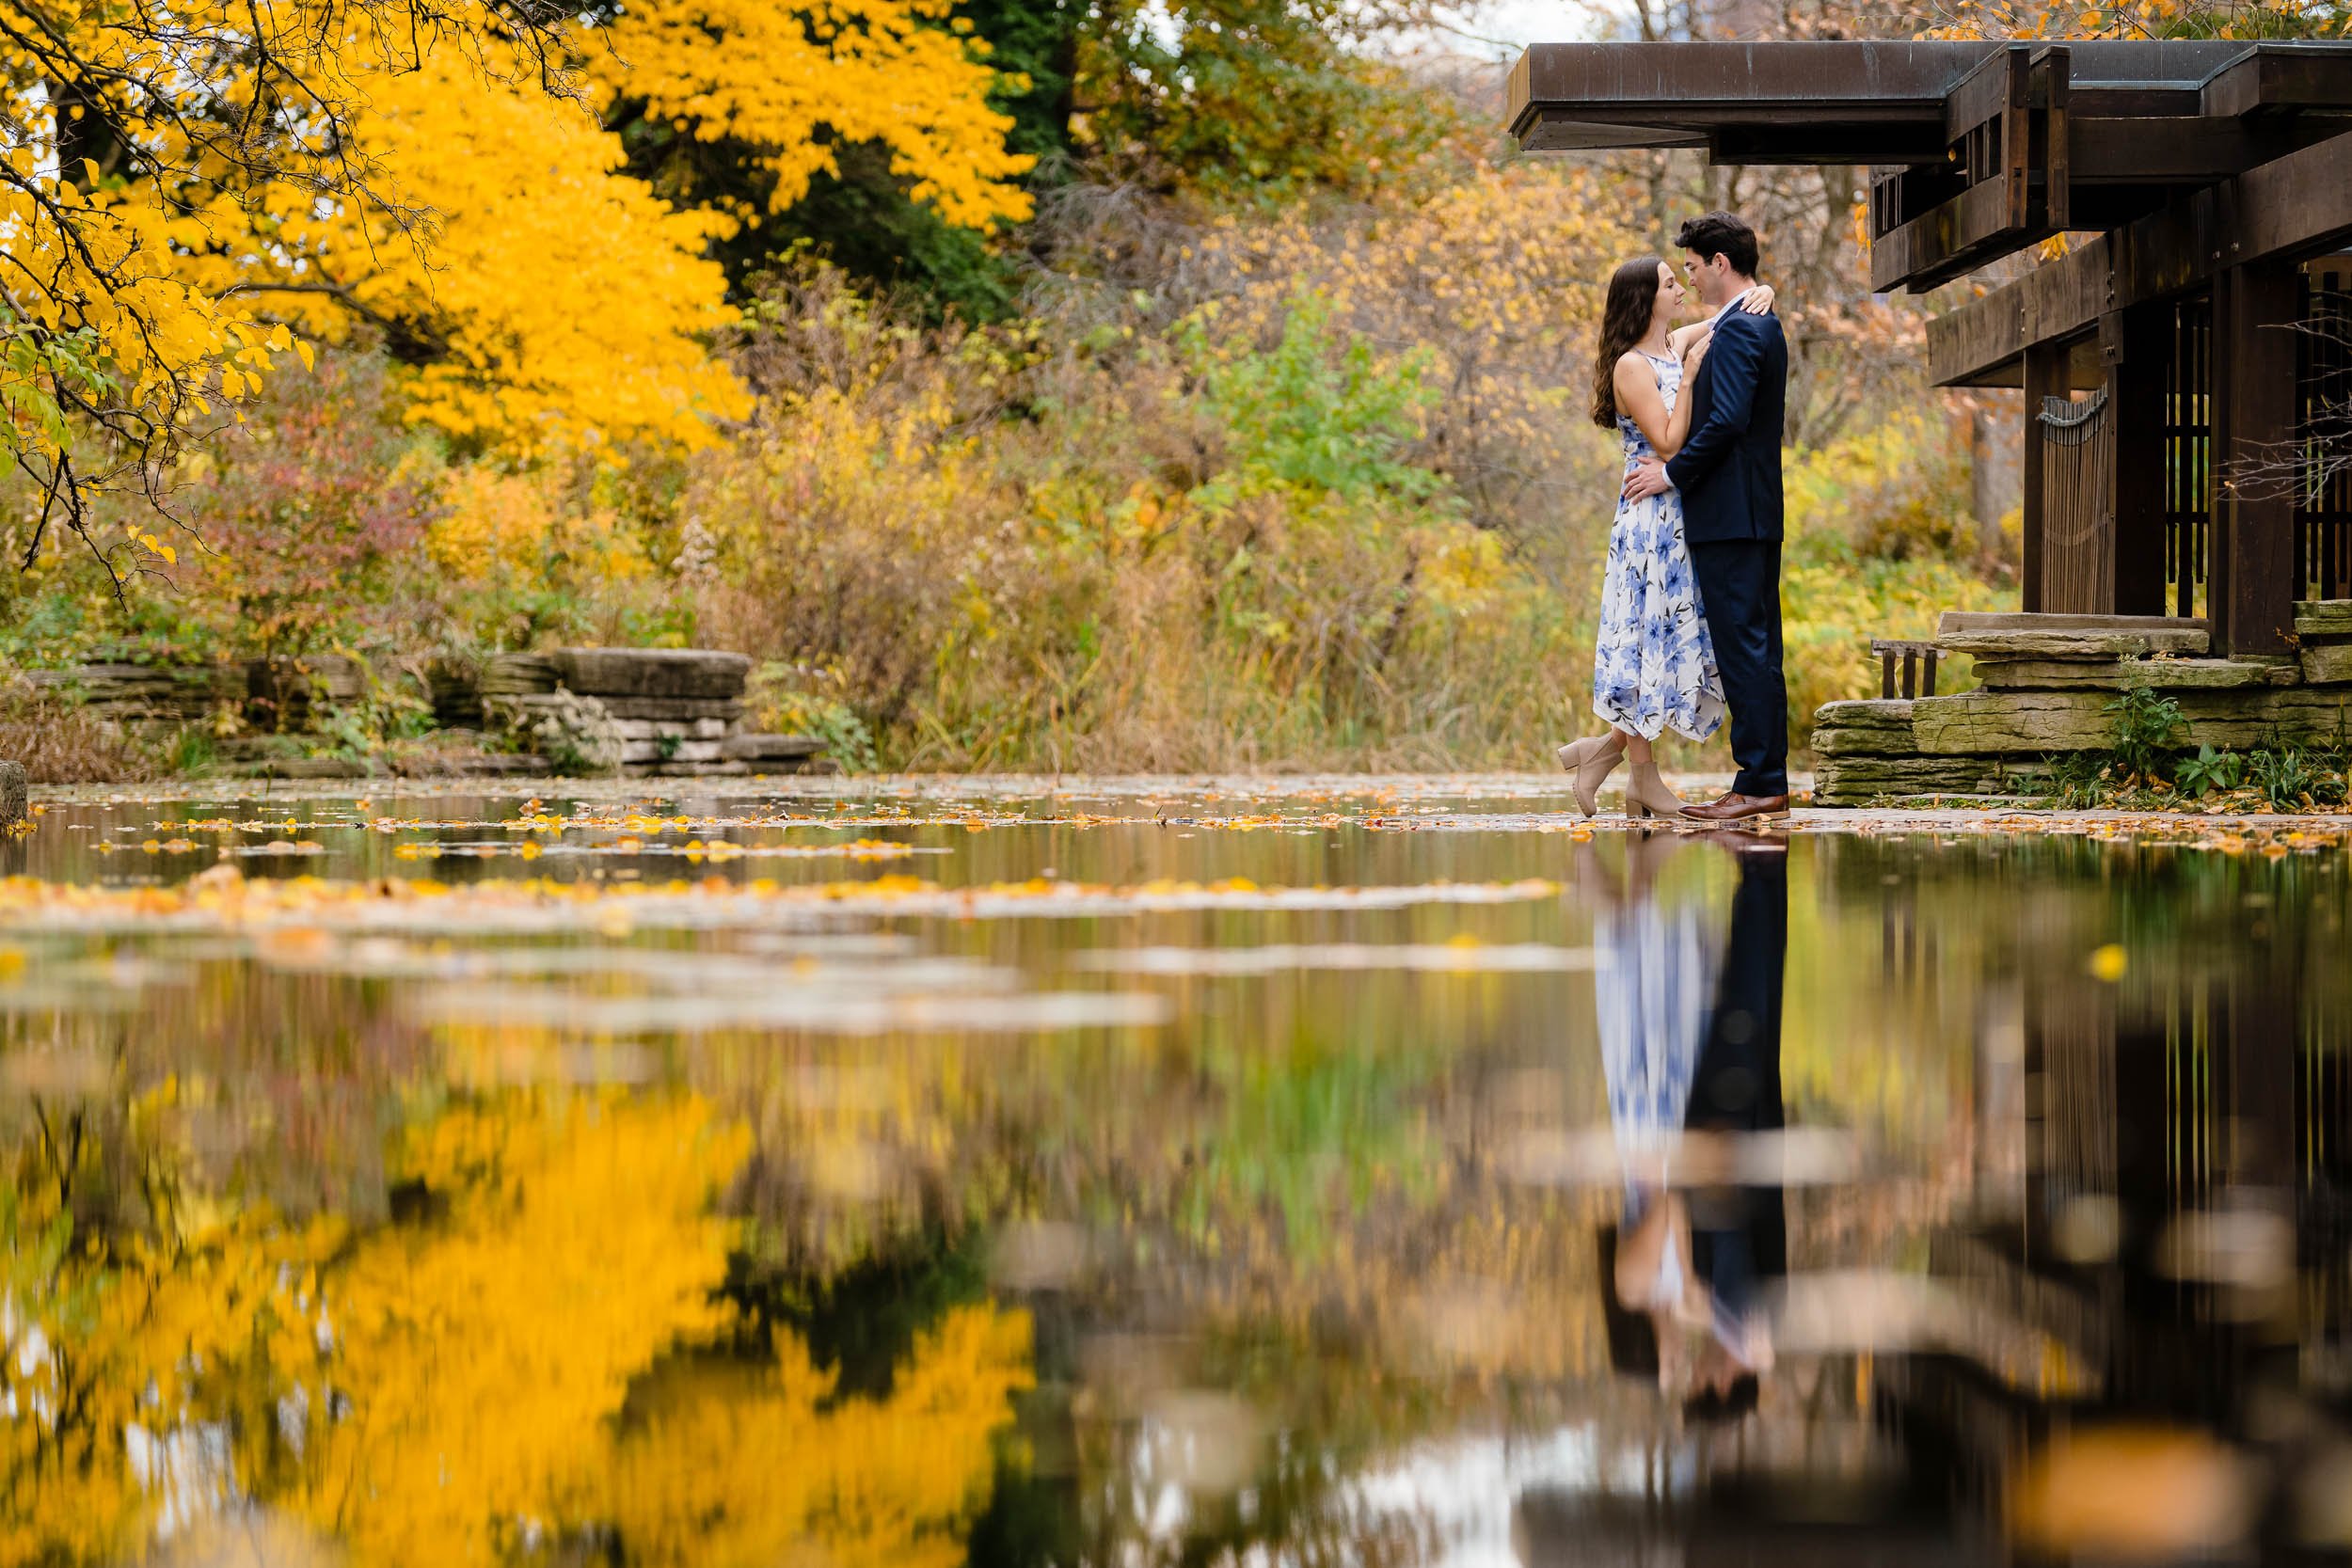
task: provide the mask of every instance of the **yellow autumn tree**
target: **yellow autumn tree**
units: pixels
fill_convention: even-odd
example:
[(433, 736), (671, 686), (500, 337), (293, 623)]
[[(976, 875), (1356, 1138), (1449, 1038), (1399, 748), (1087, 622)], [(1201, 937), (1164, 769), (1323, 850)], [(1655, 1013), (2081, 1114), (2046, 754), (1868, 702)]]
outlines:
[[(157, 8), (0, 0), (0, 401), (9, 451), (49, 498), (40, 520), (78, 530), (118, 576), (169, 549), (144, 528), (100, 539), (87, 498), (124, 483), (154, 490), (180, 447), (258, 387), (274, 356), (295, 346), (287, 325), (330, 336), (372, 321), (413, 372), (416, 417), (522, 456), (636, 437), (691, 445), (742, 404), (740, 390), (705, 351), (704, 335), (723, 319), (723, 278), (704, 252), (734, 214), (676, 210), (622, 173), (619, 143), (596, 119), (618, 94), (755, 141), (776, 175), (772, 200), (788, 203), (826, 162), (825, 132), (878, 137), (949, 222), (979, 224), (1025, 212), (977, 45), (954, 32), (939, 0), (872, 0), (805, 18), (755, 4), (651, 5), (603, 29), (523, 0), (292, 0), (259, 8), (215, 0)], [(646, 62), (634, 87), (625, 47)]]
[(409, 417), (523, 457), (641, 438), (691, 447), (710, 439), (713, 421), (742, 413), (742, 393), (705, 340), (728, 321), (722, 270), (700, 254), (717, 218), (673, 209), (622, 173), (620, 147), (579, 101), (516, 87), (524, 63), (511, 55), (491, 71), (454, 49), (425, 51), (414, 71), (378, 82), (352, 116), (353, 134), (378, 162), (377, 200), (285, 214), (269, 226), (270, 248), (215, 258), (207, 280), (265, 301), (316, 336), (340, 336), (361, 323), (375, 323), (411, 364)]
[(876, 141), (890, 150), (892, 172), (911, 180), (911, 198), (933, 205), (949, 224), (980, 229), (1029, 215), (1031, 200), (1015, 182), (1035, 161), (1005, 147), (1012, 120), (987, 103), (997, 77), (984, 63), (985, 47), (946, 0), (844, 0), (807, 11), (753, 0), (650, 0), (625, 7), (592, 40), (584, 59), (608, 107), (628, 103), (688, 136), (745, 144), (771, 181), (767, 208), (778, 213), (799, 199), (818, 173), (838, 171), (834, 150), (843, 142)]

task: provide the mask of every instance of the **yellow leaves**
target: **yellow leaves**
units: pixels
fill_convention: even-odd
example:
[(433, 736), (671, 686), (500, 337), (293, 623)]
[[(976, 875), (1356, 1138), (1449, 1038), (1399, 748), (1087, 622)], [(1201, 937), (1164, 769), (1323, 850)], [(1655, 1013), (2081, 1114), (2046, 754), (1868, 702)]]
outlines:
[(725, 136), (752, 144), (773, 181), (769, 208), (780, 212), (800, 198), (816, 174), (835, 170), (833, 145), (871, 140), (888, 148), (893, 173), (909, 178), (914, 199), (930, 202), (950, 224), (977, 228), (1029, 215), (1030, 198), (1014, 182), (1034, 162), (1003, 145), (1012, 121), (986, 103), (996, 81), (961, 18), (947, 24), (947, 8), (914, 0), (840, 0), (806, 24), (801, 13), (759, 0), (651, 0), (621, 9), (588, 67), (607, 97), (644, 100), (652, 117), (672, 119), (705, 140)]
[[(642, 182), (618, 174), (620, 147), (575, 104), (483, 74), (462, 56), (429, 50), (419, 69), (374, 86), (356, 130), (378, 158), (392, 207), (421, 209), (435, 220), (422, 234), (399, 233), (391, 212), (287, 220), (283, 233), (300, 244), (289, 256), (339, 279), (362, 311), (415, 323), (446, 349), (412, 374), (410, 418), (528, 456), (644, 437), (687, 447), (708, 442), (714, 423), (743, 412), (741, 388), (707, 353), (703, 336), (726, 323), (722, 270), (701, 253), (714, 228), (708, 214), (671, 210)], [(341, 333), (352, 320), (330, 296), (293, 295), (285, 300), (322, 331)]]

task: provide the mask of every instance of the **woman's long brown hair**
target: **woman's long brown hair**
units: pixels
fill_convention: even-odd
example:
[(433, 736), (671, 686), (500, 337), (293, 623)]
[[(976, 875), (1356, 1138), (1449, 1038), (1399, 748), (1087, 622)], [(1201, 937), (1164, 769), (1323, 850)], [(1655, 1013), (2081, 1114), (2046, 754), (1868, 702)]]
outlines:
[(1616, 268), (1608, 285), (1594, 374), (1592, 420), (1598, 426), (1613, 429), (1618, 416), (1613, 373), (1619, 357), (1645, 339), (1650, 330), (1659, 287), (1660, 257), (1649, 255), (1628, 261)]

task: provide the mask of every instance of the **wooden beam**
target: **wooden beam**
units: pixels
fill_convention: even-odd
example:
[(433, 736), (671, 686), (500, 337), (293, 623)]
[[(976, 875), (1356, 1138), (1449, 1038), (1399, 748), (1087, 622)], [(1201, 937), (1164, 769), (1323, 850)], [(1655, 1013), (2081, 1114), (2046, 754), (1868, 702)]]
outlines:
[[(2048, 234), (2049, 229), (2011, 224), (2010, 215), (2013, 209), (2011, 182), (2001, 177), (1983, 181), (1923, 214), (1873, 240), (1869, 250), (1872, 292), (1886, 293), (1904, 286), (1920, 293), (1974, 269), (1985, 261)], [(2021, 170), (2013, 188), (2022, 194), (2026, 183)]]
[(2294, 499), (2286, 486), (2240, 484), (2248, 468), (2272, 457), (2292, 439), (2296, 420), (2296, 340), (2293, 328), (2299, 308), (2296, 267), (2274, 257), (2222, 270), (2215, 284), (2214, 445), (2216, 471), (2207, 577), (2215, 650), (2228, 656), (2291, 653), (2296, 584), (2293, 581)]
[(2070, 117), (2068, 145), (2071, 182), (2074, 186), (2198, 184), (2227, 179), (2340, 132), (2333, 124), (2296, 121), (2255, 125), (2198, 119), (2089, 119), (2075, 104)]
[(2201, 85), (2200, 113), (2217, 119), (2235, 119), (2254, 114), (2312, 109), (2352, 109), (2352, 48), (2342, 44), (2307, 43), (2286, 50), (2274, 43), (2255, 45), (2211, 75)]
[[(1507, 82), (1506, 124), (1524, 148), (1561, 150), (1691, 145), (1734, 127), (1773, 127), (1783, 135), (1782, 155), (1794, 162), (1851, 164), (1910, 161), (1890, 148), (1887, 134), (1942, 135), (1949, 91), (2001, 45), (1963, 41), (1791, 40), (1534, 44), (1515, 64)], [(2202, 87), (2215, 72), (2247, 54), (2249, 45), (2233, 41), (2093, 40), (2066, 41), (2075, 111), (2094, 117), (2197, 116), (2203, 111)], [(2290, 59), (2325, 47), (2296, 42), (2284, 46)]]
[(2089, 330), (2103, 313), (2185, 293), (2206, 284), (2220, 267), (2249, 263), (2331, 244), (2352, 235), (2352, 135), (2338, 135), (2171, 202), (2165, 209), (2096, 239), (1980, 300), (1929, 320), (1930, 379), (1942, 386), (1984, 385), (2031, 342)]
[(2046, 496), (2047, 447), (2037, 420), (2046, 396), (2065, 397), (2069, 388), (2068, 351), (2056, 345), (2039, 344), (2025, 355), (2025, 421), (2023, 465), (2021, 601), (2025, 612), (2039, 612), (2048, 608), (2045, 541), (2049, 508)]
[(2172, 347), (2171, 309), (2156, 303), (2104, 319), (2102, 343), (2113, 342), (2109, 365), (2110, 416), (2115, 421), (2113, 609), (2120, 614), (2162, 614), (2165, 609), (2166, 579), (2164, 557), (2165, 496), (2164, 446), (2166, 364)]
[(2017, 43), (1997, 50), (1959, 82), (1946, 102), (1945, 131), (1949, 142), (1942, 161), (1913, 174), (1881, 178), (1873, 186), (1870, 269), (1873, 291), (1924, 291), (2058, 231), (2067, 224), (2069, 149), (2067, 105), (2070, 88), (2069, 45), (2032, 47)]

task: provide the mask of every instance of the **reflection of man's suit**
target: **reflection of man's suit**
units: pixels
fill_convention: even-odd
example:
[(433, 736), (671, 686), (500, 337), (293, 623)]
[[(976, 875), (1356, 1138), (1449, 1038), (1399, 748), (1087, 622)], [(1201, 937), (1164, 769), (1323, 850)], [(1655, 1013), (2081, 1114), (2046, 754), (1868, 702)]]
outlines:
[[(1685, 1125), (1690, 1132), (1749, 1133), (1778, 1131), (1785, 1126), (1780, 1064), (1787, 924), (1787, 865), (1784, 852), (1742, 851), (1724, 965), (1689, 1099)], [(1709, 1188), (1690, 1194), (1692, 1267), (1715, 1295), (1719, 1323), (1727, 1328), (1759, 1310), (1758, 1286), (1786, 1275), (1786, 1210), (1782, 1187)]]

